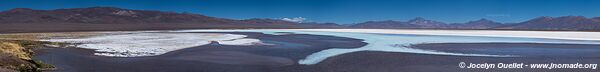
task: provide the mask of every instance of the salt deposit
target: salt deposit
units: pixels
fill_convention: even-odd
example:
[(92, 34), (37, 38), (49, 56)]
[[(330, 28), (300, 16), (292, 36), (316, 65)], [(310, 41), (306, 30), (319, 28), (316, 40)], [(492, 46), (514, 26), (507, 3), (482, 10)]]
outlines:
[(47, 39), (42, 41), (58, 42), (75, 43), (82, 43), (76, 47), (82, 48), (93, 49), (98, 52), (94, 55), (106, 56), (121, 57), (130, 57), (149, 56), (153, 56), (163, 54), (172, 51), (187, 48), (209, 44), (212, 41), (216, 41), (221, 44), (228, 45), (251, 45), (257, 43), (262, 43), (257, 39), (246, 38), (245, 39), (246, 35), (231, 34), (215, 33), (160, 33), (138, 32), (129, 32), (125, 34), (104, 35), (85, 38), (71, 39)]
[(290, 30), (311, 31), (316, 31), (337, 32), (344, 32), (365, 33), (370, 33), (391, 34), (408, 34), (429, 35), (444, 35), (465, 36), (479, 36), (500, 37), (513, 37), (534, 38), (538, 38), (557, 39), (578, 40), (600, 40), (600, 32), (588, 32), (566, 31), (512, 31), (490, 30), (423, 30), (401, 29), (288, 29)]

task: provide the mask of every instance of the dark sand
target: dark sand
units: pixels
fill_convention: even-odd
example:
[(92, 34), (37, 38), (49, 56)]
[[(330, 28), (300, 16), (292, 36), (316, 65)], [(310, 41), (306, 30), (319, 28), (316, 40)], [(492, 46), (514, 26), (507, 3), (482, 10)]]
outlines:
[(350, 53), (334, 57), (324, 61), (314, 66), (321, 72), (597, 72), (600, 70), (584, 69), (532, 69), (528, 68), (520, 69), (463, 69), (458, 67), (459, 62), (486, 63), (511, 63), (515, 62), (522, 63), (566, 63), (591, 63), (600, 64), (600, 58), (562, 58), (558, 57), (536, 58), (537, 57), (529, 58), (506, 58), (484, 57), (469, 57), (453, 56), (433, 55), (415, 54), (411, 53), (385, 52), (380, 52), (364, 51), (360, 52)]
[[(584, 69), (533, 69), (526, 67), (523, 69), (463, 69), (458, 67), (459, 62), (474, 63), (523, 63), (527, 64), (544, 63), (585, 63), (600, 64), (600, 51), (600, 45), (568, 44), (546, 44), (524, 43), (440, 43), (436, 44), (426, 44), (414, 45), (413, 47), (417, 48), (434, 50), (451, 52), (466, 53), (495, 54), (510, 54), (521, 55), (524, 57), (474, 57), (456, 56), (434, 55), (407, 53), (389, 52), (381, 52), (367, 51), (351, 53), (346, 54), (330, 58), (316, 65), (316, 68), (320, 68), (322, 72), (598, 72), (600, 70)], [(563, 48), (562, 51), (552, 51), (558, 48)], [(513, 49), (515, 48), (525, 48), (531, 50)], [(505, 52), (493, 52), (495, 51), (507, 51)], [(484, 49), (492, 49), (492, 51), (486, 50)], [(577, 50), (575, 49), (587, 49), (585, 50)], [(535, 53), (526, 53), (528, 52), (537, 52)], [(533, 50), (543, 50), (541, 51), (535, 51)], [(568, 51), (576, 51), (574, 52), (566, 52)], [(508, 50), (503, 50), (504, 48)]]
[(557, 57), (570, 58), (593, 57), (600, 57), (600, 45), (588, 44), (567, 44), (545, 43), (435, 43), (433, 44), (422, 44), (414, 45), (411, 47), (416, 48), (441, 51), (448, 52), (462, 53), (473, 54), (482, 54), (503, 55), (516, 55), (528, 57)]

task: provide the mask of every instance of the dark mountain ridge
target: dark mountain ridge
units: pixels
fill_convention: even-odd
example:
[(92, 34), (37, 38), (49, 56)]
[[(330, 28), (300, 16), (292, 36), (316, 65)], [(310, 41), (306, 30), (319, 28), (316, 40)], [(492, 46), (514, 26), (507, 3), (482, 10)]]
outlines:
[(405, 22), (389, 20), (385, 21), (370, 21), (356, 24), (351, 26), (351, 27), (358, 28), (384, 28), (388, 29), (403, 28), (407, 28), (426, 29), (486, 29), (494, 27), (503, 25), (502, 23), (496, 22), (486, 19), (482, 19), (475, 21), (471, 21), (464, 23), (453, 23), (449, 24), (437, 21), (431, 20), (429, 20), (419, 17), (416, 18)]
[(36, 10), (20, 8), (10, 10), (0, 13), (0, 23), (79, 23), (102, 24), (118, 24), (155, 23), (191, 23), (195, 22), (200, 23), (226, 23), (231, 22), (234, 20), (210, 17), (197, 14), (178, 13), (170, 12), (151, 11), (139, 10), (133, 10), (123, 9), (111, 7), (93, 7), (89, 8), (78, 8), (68, 9), (46, 10)]
[(401, 29), (405, 28), (418, 29), (483, 29), (506, 30), (575, 30), (596, 31), (600, 31), (600, 17), (591, 18), (587, 18), (583, 16), (571, 16), (553, 17), (543, 16), (526, 21), (517, 23), (501, 23), (486, 19), (482, 19), (474, 21), (470, 21), (465, 23), (453, 23), (449, 24), (441, 22), (431, 20), (427, 20), (423, 18), (418, 17), (414, 19), (410, 20), (406, 22), (389, 20), (385, 21), (371, 21), (355, 24), (349, 27), (356, 28), (369, 28), (376, 29), (380, 28), (391, 29)]
[(111, 7), (90, 7), (88, 8), (73, 8), (67, 9), (45, 10), (36, 10), (25, 8), (17, 8), (0, 12), (0, 25), (4, 25), (0, 28), (0, 32), (21, 32), (54, 31), (83, 31), (114, 30), (146, 30), (169, 29), (230, 29), (253, 28), (337, 28), (341, 26), (321, 23), (302, 24), (294, 22), (290, 22), (282, 20), (272, 19), (252, 19), (240, 20), (221, 18), (207, 16), (199, 14), (170, 12), (166, 12), (149, 10), (134, 10)]
[(510, 29), (529, 30), (600, 30), (600, 20), (587, 18), (582, 16), (564, 16), (562, 17), (555, 17), (557, 18), (549, 17), (540, 17), (523, 22), (514, 24), (513, 25), (501, 26), (494, 29)]
[(358, 28), (381, 29), (492, 29), (515, 30), (592, 30), (596, 31), (600, 30), (600, 17), (590, 18), (579, 16), (548, 17), (546, 16), (535, 18), (527, 21), (516, 23), (503, 23), (497, 22), (487, 19), (482, 19), (461, 23), (446, 23), (434, 20), (430, 20), (420, 17), (405, 21), (386, 20), (382, 21), (369, 21), (361, 23), (341, 25), (334, 23), (325, 23), (307, 22), (301, 23), (297, 22), (293, 22), (277, 19), (257, 18), (240, 20), (212, 17), (199, 14), (155, 11), (151, 10), (134, 10), (111, 7), (91, 7), (87, 8), (78, 8), (47, 10), (36, 10), (25, 8), (17, 8), (0, 12), (0, 24), (4, 25), (0, 28), (1, 32), (19, 32), (42, 31), (84, 31), (88, 30), (92, 31), (101, 30), (145, 30), (168, 29), (233, 29), (260, 28)]
[(483, 18), (483, 19), (478, 20), (474, 21), (470, 21), (465, 23), (455, 23), (451, 24), (448, 28), (452, 28), (465, 29), (488, 29), (494, 27), (505, 25), (505, 24), (493, 21)]

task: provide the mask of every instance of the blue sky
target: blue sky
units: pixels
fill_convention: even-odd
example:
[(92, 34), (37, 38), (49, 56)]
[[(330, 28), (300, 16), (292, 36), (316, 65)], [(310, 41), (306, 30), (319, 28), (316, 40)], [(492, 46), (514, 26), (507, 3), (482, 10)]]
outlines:
[(485, 18), (501, 22), (518, 22), (523, 21), (541, 16), (565, 16), (574, 15), (590, 17), (600, 17), (600, 0), (2, 0), (0, 3), (0, 10), (8, 10), (14, 8), (28, 8), (50, 10), (48, 9), (75, 8), (101, 6), (107, 6), (131, 9), (154, 10), (177, 12), (187, 12), (201, 14), (214, 17), (238, 19), (259, 18), (272, 18), (301, 17), (305, 18), (309, 21), (319, 22), (354, 23), (376, 20), (395, 20), (404, 21), (418, 17), (452, 23), (459, 22), (463, 22)]

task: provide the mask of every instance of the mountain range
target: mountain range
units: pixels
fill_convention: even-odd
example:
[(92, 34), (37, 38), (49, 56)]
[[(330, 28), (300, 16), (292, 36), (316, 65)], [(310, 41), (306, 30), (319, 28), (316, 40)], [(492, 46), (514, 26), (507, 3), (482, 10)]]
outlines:
[(600, 31), (600, 17), (588, 18), (581, 16), (545, 17), (540, 17), (526, 21), (517, 23), (503, 23), (497, 22), (487, 19), (482, 19), (461, 23), (446, 23), (438, 21), (430, 20), (420, 17), (405, 21), (383, 20), (385, 21), (369, 21), (360, 23), (352, 24), (320, 23), (312, 22), (292, 22), (278, 19), (258, 18), (240, 20), (212, 17), (199, 14), (187, 13), (168, 12), (148, 10), (135, 10), (112, 7), (90, 7), (88, 8), (78, 8), (47, 10), (36, 10), (25, 8), (17, 8), (0, 12), (0, 32), (20, 32), (43, 31), (84, 31), (88, 30), (92, 31), (101, 30), (145, 30), (168, 29), (196, 29), (200, 28), (221, 29), (259, 28), (358, 28), (381, 29), (488, 29), (523, 30), (587, 30)]
[(571, 16), (555, 17), (557, 18), (544, 16), (545, 17), (540, 17), (526, 21), (517, 23), (502, 23), (493, 21), (486, 19), (482, 19), (474, 21), (470, 21), (465, 23), (449, 23), (451, 24), (431, 20), (427, 20), (419, 17), (405, 22), (399, 21), (388, 20), (384, 21), (370, 21), (351, 25), (351, 28), (375, 28), (396, 29), (400, 28), (421, 29), (483, 29), (506, 30), (577, 30), (592, 31), (596, 31), (600, 30), (600, 17), (591, 18), (587, 18), (582, 16)]
[(240, 20), (221, 18), (206, 16), (198, 14), (186, 13), (168, 12), (148, 10), (134, 10), (111, 7), (90, 7), (88, 8), (75, 8), (67, 9), (45, 10), (35, 10), (27, 8), (17, 8), (0, 12), (0, 32), (35, 32), (74, 31), (93, 31), (116, 30), (150, 30), (173, 29), (229, 29), (252, 28), (338, 28), (341, 26), (324, 23), (300, 23), (274, 19), (261, 19), (259, 18)]

